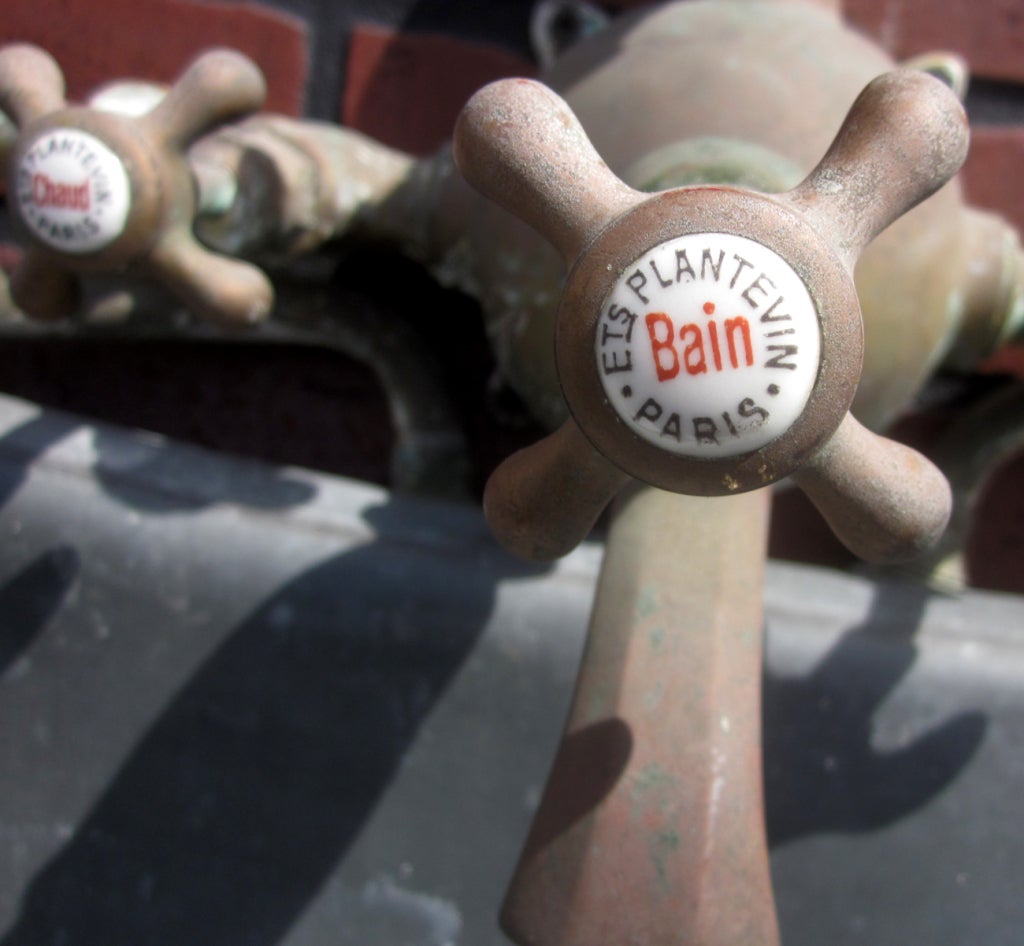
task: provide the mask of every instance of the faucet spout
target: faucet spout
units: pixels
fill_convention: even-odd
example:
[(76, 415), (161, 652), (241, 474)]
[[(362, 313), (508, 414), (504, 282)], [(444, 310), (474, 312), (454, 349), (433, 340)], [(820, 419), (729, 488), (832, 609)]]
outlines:
[(705, 946), (777, 946), (779, 940), (770, 881), (762, 800), (760, 705), (762, 615), (761, 591), (768, 515), (766, 490), (720, 500), (680, 496), (645, 487), (624, 490), (616, 504), (586, 645), (568, 723), (538, 811), (504, 905), (502, 925), (520, 946), (668, 946), (679, 942)]

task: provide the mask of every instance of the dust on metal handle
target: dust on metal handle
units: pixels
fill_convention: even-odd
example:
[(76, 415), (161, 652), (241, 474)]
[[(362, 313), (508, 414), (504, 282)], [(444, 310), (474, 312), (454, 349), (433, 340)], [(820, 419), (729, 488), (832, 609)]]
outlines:
[(212, 252), (197, 242), (191, 230), (196, 210), (195, 187), (186, 157), (187, 146), (213, 126), (261, 108), (267, 90), (259, 68), (242, 54), (220, 48), (200, 55), (152, 110), (136, 117), (67, 105), (61, 68), (47, 52), (25, 43), (0, 49), (0, 106), (19, 127), (19, 136), (10, 156), (9, 189), (12, 207), (31, 243), (12, 279), (12, 292), (18, 305), (31, 317), (53, 319), (70, 315), (78, 302), (78, 274), (89, 272), (135, 272), (161, 280), (201, 317), (225, 324), (248, 324), (264, 319), (272, 307), (273, 291), (267, 276), (252, 265)]
[(572, 550), (630, 475), (661, 488), (699, 495), (727, 495), (793, 476), (851, 551), (872, 562), (907, 558), (936, 541), (948, 519), (951, 493), (943, 475), (918, 452), (866, 430), (848, 412), (859, 378), (864, 339), (852, 270), (862, 249), (876, 234), (955, 175), (967, 152), (967, 122), (957, 97), (938, 80), (914, 70), (898, 70), (873, 80), (858, 97), (825, 158), (798, 187), (785, 194), (769, 196), (732, 188), (691, 187), (650, 195), (630, 189), (607, 168), (566, 103), (549, 88), (529, 80), (504, 80), (481, 89), (468, 103), (455, 127), (455, 160), (469, 183), (532, 225), (560, 251), (570, 270), (558, 317), (556, 349), (560, 378), (572, 416), (557, 432), (509, 458), (493, 475), (485, 492), (485, 511), (499, 541), (526, 558), (553, 558)]

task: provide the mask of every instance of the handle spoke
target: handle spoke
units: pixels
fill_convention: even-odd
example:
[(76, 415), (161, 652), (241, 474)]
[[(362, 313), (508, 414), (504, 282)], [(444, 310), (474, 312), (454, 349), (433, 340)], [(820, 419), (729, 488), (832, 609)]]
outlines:
[(259, 109), (263, 104), (266, 94), (265, 80), (259, 68), (248, 58), (234, 51), (219, 49), (206, 52), (193, 62), (160, 102), (148, 115), (141, 116), (140, 121), (151, 135), (176, 149), (183, 150), (196, 138), (217, 124)]
[(848, 414), (833, 437), (818, 454), (794, 474), (794, 478), (822, 514), (837, 537), (858, 557), (876, 564), (909, 560), (938, 541), (949, 520), (952, 500), (949, 484), (941, 472), (916, 450), (873, 433)]
[(492, 530), (504, 547), (526, 559), (545, 561), (564, 556), (585, 538), (604, 509), (629, 478), (593, 448), (571, 418), (550, 436), (508, 457), (489, 479), (484, 498), (485, 513)]
[(955, 94), (941, 81), (925, 73), (908, 69), (889, 72), (870, 83), (855, 102), (828, 152), (803, 183), (785, 197), (814, 227), (827, 234), (851, 270), (864, 247), (889, 224), (937, 190), (958, 171), (967, 154), (968, 130), (964, 110)]
[(186, 229), (180, 229), (168, 234), (154, 247), (147, 264), (153, 274), (184, 300), (191, 309), (208, 320), (230, 326), (244, 327), (265, 320), (273, 304), (273, 289), (266, 275), (257, 267), (210, 251), (201, 246)]
[(13, 44), (0, 51), (0, 108), (10, 116), (18, 126), (22, 127), (47, 114), (65, 108), (65, 84), (62, 72), (57, 62), (43, 50), (27, 44)]
[(57, 321), (77, 306), (80, 293), (79, 281), (74, 275), (56, 265), (33, 248), (29, 248), (12, 275), (10, 285), (12, 299), (26, 315), (39, 321)]
[(560, 97), (538, 82), (522, 78), (495, 82), (475, 93), (461, 114), (455, 130), (454, 157), (465, 178), (481, 192), (534, 227), (557, 248), (570, 267), (591, 239), (610, 221), (646, 198), (620, 181), (600, 158), (576, 117)]

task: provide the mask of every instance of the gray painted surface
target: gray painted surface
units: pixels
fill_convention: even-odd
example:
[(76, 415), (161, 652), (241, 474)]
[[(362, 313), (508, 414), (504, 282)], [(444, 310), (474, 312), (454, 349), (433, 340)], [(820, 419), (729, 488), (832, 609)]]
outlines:
[[(108, 428), (2, 398), (0, 414), (0, 938), (1, 946), (272, 946), (495, 946), (504, 942), (493, 919), (546, 775), (568, 702), (600, 558), (599, 547), (588, 545), (551, 569), (529, 568), (497, 551), (475, 509), (407, 500), (373, 488), (292, 469), (274, 469)], [(786, 944), (1007, 944), (1020, 942), (1024, 771), (1024, 604), (1015, 597), (973, 593), (954, 599), (817, 569), (770, 562), (767, 579), (766, 778), (773, 867)]]

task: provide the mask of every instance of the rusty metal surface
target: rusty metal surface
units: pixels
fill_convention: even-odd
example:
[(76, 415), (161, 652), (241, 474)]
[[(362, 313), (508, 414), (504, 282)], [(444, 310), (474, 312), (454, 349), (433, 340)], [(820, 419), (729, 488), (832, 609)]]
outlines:
[(595, 151), (581, 125), (559, 96), (533, 80), (514, 79), (495, 82), (478, 91), (460, 114), (453, 138), (453, 155), (459, 170), (471, 185), (524, 220), (557, 248), (567, 266), (571, 268), (594, 238), (611, 221), (639, 204), (645, 197), (608, 172), (604, 159)]
[[(949, 494), (938, 471), (916, 451), (887, 442), (868, 432), (848, 414), (861, 368), (861, 323), (852, 270), (865, 245), (892, 221), (930, 195), (955, 173), (967, 153), (966, 119), (958, 99), (943, 83), (923, 73), (900, 69), (872, 81), (858, 97), (824, 158), (796, 189), (773, 197), (717, 186), (682, 188), (644, 197), (610, 173), (565, 102), (539, 83), (513, 79), (489, 85), (469, 101), (456, 128), (454, 156), (471, 184), (539, 230), (562, 254), (571, 269), (557, 319), (556, 354), (562, 388), (577, 426), (603, 455), (629, 475), (665, 489), (700, 495), (725, 495), (764, 486), (805, 467), (796, 481), (806, 487), (841, 541), (871, 560), (908, 558), (934, 542), (949, 516)], [(646, 438), (623, 414), (624, 406), (610, 402), (602, 369), (594, 355), (599, 327), (615, 288), (644, 253), (682, 235), (721, 233), (742, 236), (770, 249), (795, 272), (814, 305), (821, 348), (812, 390), (799, 414), (764, 445), (738, 454), (682, 456), (665, 441)], [(566, 423), (531, 463), (526, 449), (488, 487), (497, 534), (520, 548), (562, 548), (564, 535), (583, 536), (615, 485)], [(616, 370), (632, 397), (635, 365), (631, 354)], [(527, 495), (542, 503), (543, 514), (523, 510)], [(587, 502), (577, 502), (579, 482), (588, 483)], [(524, 476), (536, 480), (525, 486), (515, 483)]]
[(569, 419), (560, 428), (537, 443), (508, 457), (489, 478), (485, 490), (483, 508), (492, 531), (505, 548), (529, 561), (549, 561), (567, 554), (588, 536), (596, 521), (610, 501), (629, 482), (629, 477), (594, 448), (573, 420)]
[(573, 703), (562, 742), (503, 909), (503, 925), (515, 941), (526, 946), (664, 946), (668, 943), (699, 943), (703, 946), (769, 946), (778, 942), (764, 831), (760, 753), (761, 585), (768, 499), (762, 491), (729, 500), (694, 499), (643, 488), (625, 494), (615, 510)]
[(827, 444), (793, 475), (793, 479), (805, 492), (846, 547), (864, 561), (879, 563), (895, 563), (910, 560), (928, 552), (940, 539), (951, 516), (952, 498), (949, 482), (937, 466), (917, 451), (898, 442), (872, 433), (848, 413)]
[(263, 266), (278, 268), (320, 251), (337, 239), (389, 245), (418, 260), (436, 256), (434, 242), (444, 237), (434, 232), (437, 200), (451, 166), (445, 153), (418, 160), (348, 128), (261, 113), (208, 135), (191, 147), (188, 159), (200, 185), (200, 205), (196, 223), (197, 236), (217, 251), (258, 259)]
[[(68, 108), (63, 99), (63, 81), (58, 65), (41, 49), (17, 44), (0, 52), (0, 84), (4, 105), (19, 126), (20, 134), (9, 158), (9, 185), (14, 213), (21, 221), (30, 245), (22, 264), (12, 277), (12, 295), (24, 312), (49, 319), (69, 316), (77, 306), (77, 274), (97, 272), (124, 273), (129, 267), (171, 287), (195, 311), (212, 320), (245, 325), (267, 318), (274, 293), (267, 277), (255, 267), (204, 248), (191, 233), (196, 196), (185, 152), (189, 143), (216, 124), (258, 109), (265, 96), (265, 82), (257, 67), (242, 55), (227, 50), (211, 51), (199, 57), (152, 110), (135, 118), (83, 107)], [(106, 148), (125, 180), (125, 217), (95, 249), (79, 250), (69, 239), (57, 247), (42, 239), (25, 216), (36, 198), (19, 177), (32, 168), (34, 145), (52, 149), (62, 135), (80, 161), (96, 160), (90, 141)], [(87, 167), (86, 186), (99, 192)], [(83, 225), (90, 214), (83, 212)]]

